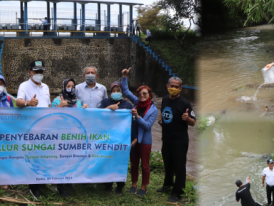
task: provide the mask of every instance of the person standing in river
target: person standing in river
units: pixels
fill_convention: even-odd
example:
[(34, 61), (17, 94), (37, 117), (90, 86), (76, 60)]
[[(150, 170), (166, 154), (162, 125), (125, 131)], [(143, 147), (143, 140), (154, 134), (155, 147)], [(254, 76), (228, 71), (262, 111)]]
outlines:
[(273, 170), (274, 165), (274, 161), (272, 159), (268, 159), (267, 162), (267, 167), (263, 170), (262, 183), (263, 188), (264, 186), (264, 182), (266, 182), (266, 190), (268, 203), (265, 205), (268, 206), (271, 204), (271, 192), (273, 196), (273, 201), (274, 199), (274, 168)]
[[(173, 187), (172, 192), (170, 197), (169, 197), (168, 201), (175, 202), (181, 199), (181, 197), (184, 193), (183, 188), (185, 188), (186, 176), (186, 164), (189, 141), (188, 132), (188, 125), (194, 126), (196, 119), (190, 103), (182, 96), (180, 94), (182, 87), (182, 80), (177, 77), (171, 77), (168, 82), (167, 87), (169, 95), (165, 96), (162, 101), (161, 112), (161, 119), (158, 123), (162, 126), (162, 154), (164, 163), (165, 171), (165, 177), (163, 187), (157, 190), (157, 192), (166, 192), (172, 185)], [(174, 173), (176, 177), (174, 184)]]
[(249, 177), (247, 177), (248, 183), (244, 185), (243, 184), (241, 180), (237, 180), (235, 183), (239, 188), (236, 193), (236, 200), (238, 203), (241, 199), (241, 202), (242, 206), (261, 206), (260, 204), (255, 202), (252, 197), (250, 191), (250, 186), (251, 182)]

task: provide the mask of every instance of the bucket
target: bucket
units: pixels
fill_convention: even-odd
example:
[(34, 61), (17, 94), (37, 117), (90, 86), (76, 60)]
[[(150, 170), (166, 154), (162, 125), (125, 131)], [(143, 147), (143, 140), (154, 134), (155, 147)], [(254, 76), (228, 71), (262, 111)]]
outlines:
[(274, 83), (274, 66), (272, 66), (267, 72), (267, 68), (264, 68), (261, 70), (263, 74), (264, 79), (264, 83)]

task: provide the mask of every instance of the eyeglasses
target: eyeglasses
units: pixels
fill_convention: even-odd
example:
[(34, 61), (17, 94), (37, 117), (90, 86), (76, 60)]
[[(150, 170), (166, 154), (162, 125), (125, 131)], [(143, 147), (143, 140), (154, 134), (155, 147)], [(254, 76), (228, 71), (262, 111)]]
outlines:
[(142, 95), (145, 96), (149, 93), (146, 92), (142, 92), (144, 93), (138, 93), (137, 95), (138, 97)]

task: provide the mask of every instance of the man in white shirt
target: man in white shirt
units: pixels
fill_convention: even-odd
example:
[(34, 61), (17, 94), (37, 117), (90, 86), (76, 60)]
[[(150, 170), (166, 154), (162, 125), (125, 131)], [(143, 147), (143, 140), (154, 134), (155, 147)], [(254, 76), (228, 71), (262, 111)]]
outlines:
[(273, 170), (274, 165), (274, 161), (272, 159), (268, 159), (267, 162), (268, 167), (267, 167), (263, 170), (262, 185), (264, 188), (264, 183), (266, 180), (266, 188), (268, 204), (267, 202), (266, 206), (269, 206), (271, 203), (271, 192), (274, 200), (274, 168)]
[[(49, 107), (51, 103), (50, 98), (50, 94), (49, 89), (47, 85), (41, 82), (43, 78), (43, 75), (45, 70), (45, 66), (43, 62), (39, 60), (35, 60), (37, 61), (32, 61), (29, 66), (29, 74), (31, 77), (29, 80), (24, 82), (20, 84), (18, 91), (16, 103), (18, 107), (22, 108), (25, 107)], [(29, 185), (30, 192), (33, 196), (35, 200), (39, 201), (39, 197), (43, 194), (40, 190), (40, 185), (38, 184), (31, 184), (33, 185)]]
[(43, 78), (44, 70), (45, 72), (44, 63), (41, 61), (37, 60), (30, 63), (29, 74), (32, 77), (27, 81), (21, 83), (18, 90), (16, 105), (21, 108), (26, 107), (49, 107), (51, 103), (50, 98), (50, 94), (49, 89), (47, 85), (41, 82)]
[(46, 32), (48, 29), (48, 24), (47, 17), (45, 17), (45, 20), (39, 19), (42, 21), (44, 32), (43, 36), (47, 36), (47, 32)]
[(100, 104), (103, 99), (108, 98), (107, 94), (107, 90), (106, 87), (96, 82), (97, 77), (98, 79), (98, 74), (97, 69), (93, 66), (89, 66), (83, 69), (83, 76), (85, 80), (86, 81), (82, 83), (77, 85), (75, 91), (77, 98), (81, 101), (82, 105), (87, 104), (89, 108), (97, 108), (101, 105)]
[(151, 31), (150, 33), (149, 29), (146, 30), (147, 36), (145, 40), (147, 43), (148, 41), (148, 45), (150, 45), (151, 39)]

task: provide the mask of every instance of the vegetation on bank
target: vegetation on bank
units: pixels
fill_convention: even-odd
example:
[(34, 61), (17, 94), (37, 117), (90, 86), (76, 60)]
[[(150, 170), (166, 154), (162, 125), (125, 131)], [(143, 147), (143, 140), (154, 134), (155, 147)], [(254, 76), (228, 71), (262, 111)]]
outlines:
[[(181, 202), (177, 203), (166, 202), (171, 193), (158, 193), (155, 191), (161, 187), (164, 181), (164, 169), (162, 157), (159, 152), (152, 152), (150, 165), (151, 171), (150, 183), (148, 186), (148, 192), (146, 196), (142, 197), (130, 194), (129, 191), (131, 184), (130, 172), (128, 174), (126, 185), (123, 190), (123, 195), (119, 196), (115, 194), (115, 188), (111, 194), (106, 194), (104, 191), (104, 184), (73, 184), (75, 191), (67, 190), (71, 195), (70, 197), (61, 197), (55, 189), (55, 185), (43, 185), (42, 188), (46, 196), (42, 200), (42, 205), (54, 205), (54, 203), (65, 203), (62, 205), (73, 205), (77, 206), (84, 205), (129, 205), (145, 205), (143, 206), (152, 205), (181, 205), (192, 206), (196, 205), (197, 197), (197, 191), (193, 188), (196, 184), (195, 180), (189, 177), (187, 179), (185, 191), (185, 195), (183, 197)], [(19, 200), (25, 202), (29, 202), (28, 205), (36, 205), (31, 201), (34, 201), (28, 190), (28, 185), (17, 185), (6, 191), (1, 189), (0, 190), (0, 199), (1, 205), (19, 205)], [(14, 203), (3, 201), (3, 198), (10, 199), (10, 201), (17, 201), (18, 203)], [(142, 181), (138, 181), (138, 188), (140, 189)], [(141, 167), (140, 169), (140, 180), (141, 180)], [(113, 187), (116, 187), (115, 182)], [(130, 165), (128, 170), (130, 171)]]
[[(150, 30), (152, 34), (152, 38), (151, 45), (153, 52), (159, 53), (160, 58), (164, 59), (167, 65), (172, 65), (172, 73), (179, 73), (180, 77), (183, 81), (183, 84), (191, 85), (195, 85), (196, 81), (195, 62), (195, 54), (198, 48), (197, 44), (199, 39), (196, 34), (196, 33), (192, 31), (188, 31), (186, 39), (183, 46), (182, 46), (175, 40), (171, 31), (166, 31), (158, 29), (159, 28), (151, 27)], [(141, 34), (141, 40), (145, 42), (146, 35)], [(179, 37), (184, 35), (184, 32), (177, 32)]]
[[(201, 17), (196, 21), (194, 20), (194, 16), (201, 13), (201, 6), (194, 1), (190, 0), (183, 1), (179, 0), (159, 0), (148, 6), (141, 6), (137, 8), (138, 15), (137, 17), (140, 24), (142, 33), (141, 37), (144, 42), (146, 35), (146, 30), (149, 29), (152, 35), (152, 40), (150, 45), (153, 51), (159, 53), (160, 58), (165, 60), (165, 65), (172, 65), (172, 73), (178, 73), (183, 80), (184, 84), (195, 85), (195, 57), (194, 57), (197, 47), (198, 37), (195, 32), (190, 30), (191, 24), (201, 25)], [(184, 24), (185, 19), (189, 20), (190, 25), (186, 28)]]

